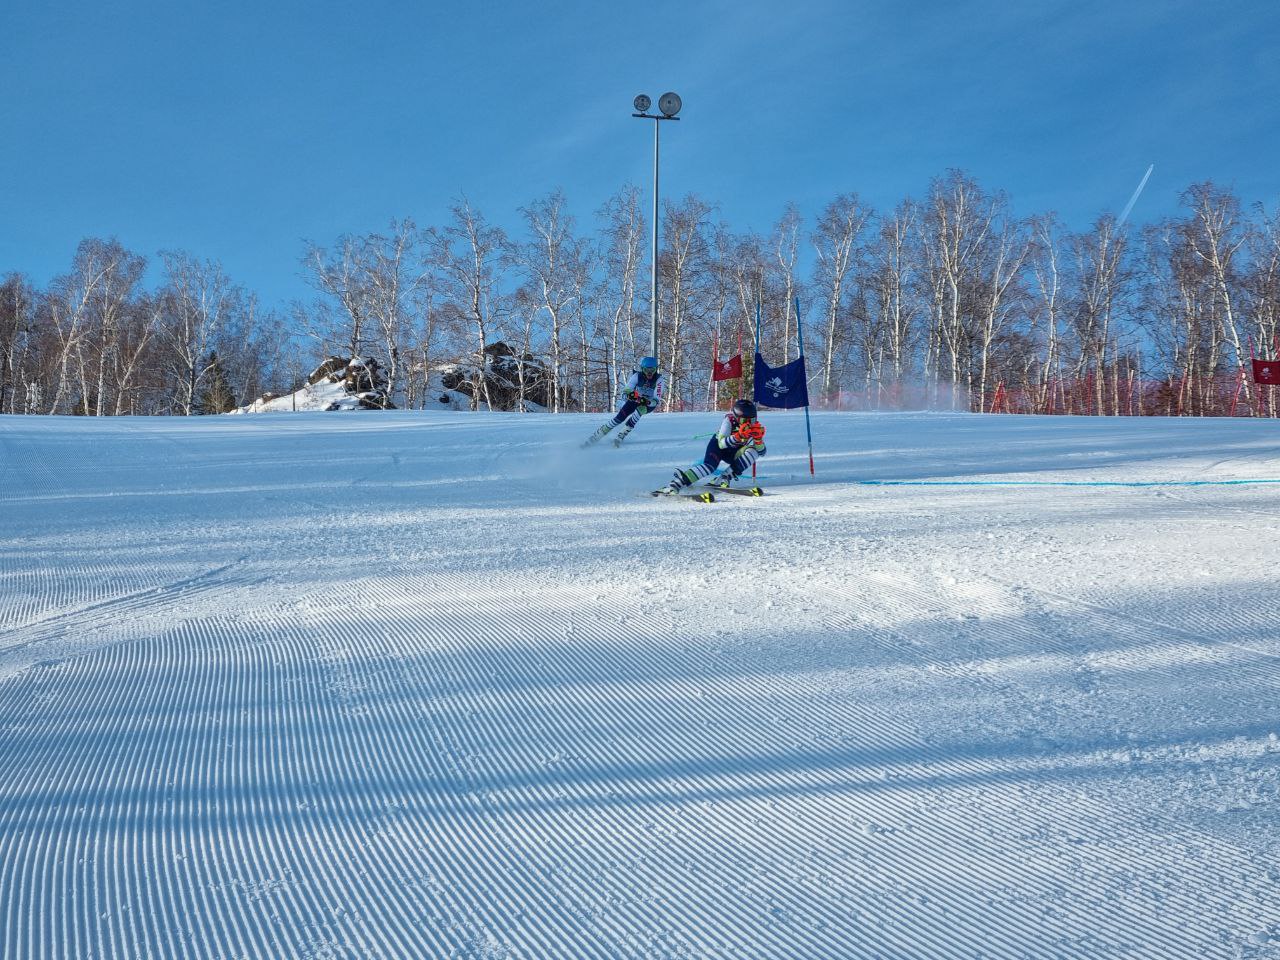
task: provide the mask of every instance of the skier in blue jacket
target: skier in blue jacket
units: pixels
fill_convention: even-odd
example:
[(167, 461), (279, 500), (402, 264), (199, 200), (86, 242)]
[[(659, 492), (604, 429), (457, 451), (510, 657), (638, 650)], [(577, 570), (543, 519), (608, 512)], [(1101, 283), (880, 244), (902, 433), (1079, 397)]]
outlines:
[(703, 459), (687, 469), (677, 469), (671, 483), (653, 493), (673, 495), (711, 475), (722, 465), (728, 465), (712, 485), (726, 490), (765, 453), (763, 424), (759, 422), (757, 407), (751, 400), (737, 399), (723, 420), (718, 430), (708, 443)]
[(584, 442), (583, 446), (592, 446), (616, 427), (625, 423), (624, 427), (614, 438), (614, 446), (618, 447), (639, 422), (640, 418), (658, 407), (661, 402), (664, 383), (664, 379), (659, 370), (657, 359), (647, 355), (640, 362), (629, 379), (623, 391), (623, 400), (614, 417), (602, 425)]

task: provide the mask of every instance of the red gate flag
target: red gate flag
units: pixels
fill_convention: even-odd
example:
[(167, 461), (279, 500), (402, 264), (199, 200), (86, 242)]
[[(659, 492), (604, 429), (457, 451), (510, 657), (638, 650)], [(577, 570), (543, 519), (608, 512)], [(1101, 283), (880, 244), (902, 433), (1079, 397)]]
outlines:
[(1253, 359), (1253, 374), (1255, 382), (1259, 384), (1280, 385), (1280, 360), (1263, 360)]
[(713, 381), (722, 381), (736, 379), (742, 377), (742, 358), (740, 353), (724, 361), (715, 360), (712, 378)]

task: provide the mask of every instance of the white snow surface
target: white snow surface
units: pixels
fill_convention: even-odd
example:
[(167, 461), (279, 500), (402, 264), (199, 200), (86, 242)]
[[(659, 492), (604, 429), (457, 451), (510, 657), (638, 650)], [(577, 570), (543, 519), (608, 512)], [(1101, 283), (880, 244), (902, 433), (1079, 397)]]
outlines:
[(342, 383), (323, 380), (315, 384), (306, 384), (295, 392), (270, 399), (260, 398), (245, 406), (230, 412), (234, 414), (258, 414), (263, 413), (325, 411), (335, 403), (340, 411), (348, 411), (360, 409), (357, 397), (349, 392)]
[[(290, 412), (335, 412), (364, 411), (357, 394), (350, 393), (341, 381), (335, 382), (324, 379), (314, 384), (306, 384), (295, 392), (268, 399), (261, 398), (230, 412), (236, 415)], [(441, 374), (432, 374), (425, 396), (418, 405), (429, 410), (461, 410), (470, 408), (470, 398), (460, 392), (444, 388)], [(396, 398), (400, 407), (406, 404), (403, 395)], [(527, 407), (541, 409), (538, 405), (530, 403)]]
[(722, 496), (712, 505), (645, 495), (699, 456), (718, 414), (652, 415), (621, 447), (578, 448), (600, 416), (391, 412), (181, 419), (0, 418), (0, 957), (18, 958), (515, 958), (1280, 957), (1280, 482), (1280, 462), (1280, 424), (1254, 421), (814, 414), (816, 477), (809, 477), (802, 413), (766, 413), (769, 451), (759, 465), (765, 498)]

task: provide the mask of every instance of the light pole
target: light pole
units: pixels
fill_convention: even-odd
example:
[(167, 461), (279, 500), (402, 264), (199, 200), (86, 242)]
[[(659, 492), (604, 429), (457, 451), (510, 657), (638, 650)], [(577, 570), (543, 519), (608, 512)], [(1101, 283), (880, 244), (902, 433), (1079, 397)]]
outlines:
[(632, 101), (636, 111), (632, 117), (654, 120), (653, 206), (652, 219), (651, 294), (651, 355), (656, 358), (658, 354), (657, 273), (658, 265), (659, 177), (659, 121), (680, 119), (676, 116), (682, 107), (681, 98), (673, 91), (662, 95), (658, 101), (660, 115), (647, 113), (653, 101), (645, 94), (640, 94)]

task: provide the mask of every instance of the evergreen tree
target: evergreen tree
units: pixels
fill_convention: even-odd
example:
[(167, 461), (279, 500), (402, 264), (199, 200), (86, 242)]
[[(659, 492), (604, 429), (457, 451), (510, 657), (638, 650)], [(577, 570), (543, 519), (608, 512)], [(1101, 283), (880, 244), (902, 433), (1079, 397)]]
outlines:
[(200, 414), (219, 414), (228, 412), (235, 408), (235, 396), (216, 351), (210, 353), (202, 388), (199, 394), (196, 407)]

